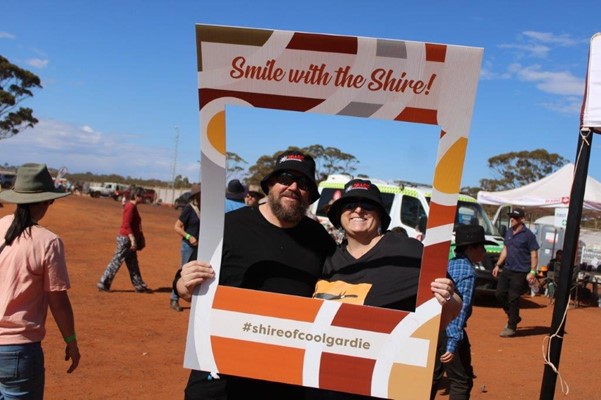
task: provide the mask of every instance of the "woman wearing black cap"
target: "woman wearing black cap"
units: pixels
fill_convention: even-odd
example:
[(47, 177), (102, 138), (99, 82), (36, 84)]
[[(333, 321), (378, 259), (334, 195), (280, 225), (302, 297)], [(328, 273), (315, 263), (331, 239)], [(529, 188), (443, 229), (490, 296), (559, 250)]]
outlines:
[[(328, 213), (328, 218), (335, 227), (342, 227), (346, 234), (346, 239), (326, 261), (324, 267), (324, 278), (317, 283), (314, 297), (364, 305), (374, 306), (409, 311), (415, 310), (423, 246), (418, 240), (387, 230), (391, 220), (383, 205), (379, 189), (368, 180), (355, 179), (346, 184), (342, 196), (333, 203)], [(448, 321), (456, 316), (461, 306), (461, 300), (454, 292), (452, 279), (438, 278), (430, 286), (436, 298), (443, 306), (443, 320)]]

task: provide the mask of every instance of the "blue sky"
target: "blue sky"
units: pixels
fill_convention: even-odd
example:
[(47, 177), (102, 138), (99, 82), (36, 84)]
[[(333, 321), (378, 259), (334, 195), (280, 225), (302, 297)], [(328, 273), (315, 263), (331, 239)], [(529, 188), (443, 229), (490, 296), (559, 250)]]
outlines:
[[(472, 123), (462, 186), (476, 186), (481, 178), (496, 178), (487, 167), (488, 158), (506, 152), (544, 148), (574, 162), (590, 37), (599, 29), (588, 17), (601, 14), (601, 3), (596, 0), (568, 3), (556, 1), (453, 2), (433, 1), (408, 2), (390, 1), (231, 1), (223, 2), (130, 0), (79, 1), (3, 0), (0, 16), (0, 53), (12, 62), (39, 75), (44, 86), (22, 105), (33, 108), (40, 124), (0, 143), (0, 165), (42, 161), (54, 168), (66, 167), (72, 172), (114, 173), (125, 176), (170, 180), (175, 172), (198, 181), (200, 157), (195, 38), (194, 25), (199, 23), (336, 34), (451, 44), (485, 48)], [(257, 158), (289, 147), (316, 144), (336, 147), (359, 158), (358, 172), (380, 179), (399, 179), (426, 183), (431, 181), (439, 128), (405, 123), (238, 108), (227, 109), (227, 147), (253, 165)], [(589, 175), (601, 179), (600, 142), (594, 140)]]

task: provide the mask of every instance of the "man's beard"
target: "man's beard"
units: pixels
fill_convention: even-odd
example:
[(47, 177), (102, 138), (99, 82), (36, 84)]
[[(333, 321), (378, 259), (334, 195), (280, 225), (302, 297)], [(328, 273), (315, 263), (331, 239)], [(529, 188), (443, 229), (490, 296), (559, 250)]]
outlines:
[(285, 207), (282, 203), (282, 194), (280, 194), (278, 198), (272, 191), (268, 195), (268, 203), (274, 215), (279, 219), (286, 222), (291, 223), (299, 223), (303, 217), (305, 215), (309, 205), (308, 202), (301, 197), (297, 198), (299, 202), (295, 206)]

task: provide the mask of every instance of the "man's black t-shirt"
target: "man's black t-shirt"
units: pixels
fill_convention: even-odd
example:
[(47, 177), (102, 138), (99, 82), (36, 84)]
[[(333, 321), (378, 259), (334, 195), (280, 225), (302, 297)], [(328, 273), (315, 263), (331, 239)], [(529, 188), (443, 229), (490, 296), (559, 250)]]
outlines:
[[(323, 264), (327, 255), (335, 250), (335, 241), (319, 223), (305, 216), (295, 228), (283, 229), (275, 226), (267, 221), (260, 212), (259, 207), (243, 207), (225, 214), (221, 269), (219, 275), (219, 284), (223, 285), (270, 292), (308, 297), (312, 296), (316, 282), (321, 275)], [(209, 373), (204, 371), (192, 370), (185, 392), (187, 400), (226, 399), (230, 400), (245, 399), (252, 394), (265, 397), (287, 399), (303, 399), (307, 396), (306, 391), (311, 389), (293, 385), (232, 376), (222, 376), (220, 380), (211, 379)], [(174, 285), (179, 277), (179, 270)]]
[(334, 250), (335, 244), (332, 238), (319, 223), (305, 216), (298, 225), (292, 228), (285, 229), (277, 227), (267, 221), (257, 207), (244, 207), (225, 214), (222, 264), (218, 283), (224, 285), (270, 292), (311, 297), (317, 280), (321, 275), (323, 264), (328, 253)]

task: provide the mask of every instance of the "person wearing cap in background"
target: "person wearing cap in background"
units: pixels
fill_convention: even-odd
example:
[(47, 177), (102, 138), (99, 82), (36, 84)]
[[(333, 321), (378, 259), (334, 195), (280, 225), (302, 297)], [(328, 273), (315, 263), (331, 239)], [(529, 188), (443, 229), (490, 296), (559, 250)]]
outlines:
[(263, 199), (265, 196), (259, 187), (255, 185), (250, 185), (247, 193), (245, 197), (245, 204), (248, 206), (258, 206), (261, 199)]
[(67, 292), (70, 286), (66, 263), (64, 245), (60, 237), (38, 224), (55, 200), (71, 194), (56, 189), (52, 178), (45, 164), (27, 163), (18, 168), (14, 188), (0, 192), (0, 201), (17, 204), (14, 214), (0, 218), (0, 232), (2, 236), (0, 249), (0, 399), (17, 398), (42, 399), (44, 394), (45, 374), (43, 349), (41, 343), (45, 336), (45, 325), (48, 307), (66, 343), (65, 361), (72, 361), (67, 371), (71, 373), (78, 367), (80, 356), (75, 332), (73, 311)]
[[(421, 241), (387, 230), (391, 220), (384, 207), (379, 189), (368, 180), (355, 179), (347, 182), (340, 197), (330, 206), (327, 215), (334, 227), (345, 230), (346, 238), (324, 264), (323, 277), (317, 283), (313, 297), (322, 299), (415, 312), (423, 247)], [(442, 306), (441, 322), (443, 327), (459, 313), (462, 302), (460, 297), (454, 293), (454, 283), (449, 277), (435, 279), (431, 284), (431, 290), (437, 300)], [(313, 398), (320, 399), (353, 399), (372, 398), (338, 392), (322, 391)]]
[[(200, 197), (201, 187), (199, 183), (191, 186), (190, 195), (190, 201), (182, 210), (178, 218), (175, 223), (174, 230), (181, 237), (180, 254), (181, 256), (179, 268), (187, 262), (197, 258), (198, 244), (198, 239), (200, 224)], [(176, 291), (172, 289), (171, 296), (170, 307), (174, 310), (179, 312), (184, 310), (179, 303), (179, 297)]]
[(493, 276), (498, 279), (496, 296), (508, 318), (507, 326), (500, 332), (500, 337), (515, 337), (518, 323), (522, 320), (519, 314), (520, 298), (526, 289), (526, 284), (535, 284), (537, 280), (536, 273), (538, 262), (538, 253), (539, 245), (534, 234), (525, 226), (524, 221), (525, 214), (523, 209), (516, 208), (508, 214), (510, 221), (510, 227), (505, 235), (503, 248), (499, 258), (492, 272)]
[(233, 179), (228, 182), (226, 190), (225, 199), (225, 211), (226, 213), (245, 206), (246, 205), (245, 200), (248, 191), (246, 187), (237, 179)]
[(439, 384), (445, 371), (449, 382), (449, 398), (453, 400), (464, 399), (469, 399), (474, 377), (471, 361), (471, 347), (466, 329), (467, 321), (471, 315), (475, 288), (475, 266), (483, 261), (486, 252), (485, 245), (489, 244), (496, 245), (497, 243), (486, 240), (484, 229), (481, 225), (459, 225), (455, 232), (455, 257), (448, 262), (448, 273), (455, 283), (457, 292), (461, 295), (463, 302), (459, 316), (451, 321), (447, 327), (440, 331), (435, 361), (434, 376), (431, 394), (431, 399), (435, 398)]
[[(261, 188), (267, 195), (267, 202), (256, 207), (244, 207), (225, 214), (221, 266), (218, 284), (223, 285), (284, 294), (311, 297), (315, 284), (320, 276), (325, 257), (336, 248), (334, 241), (320, 224), (305, 215), (308, 206), (319, 198), (315, 176), (315, 163), (312, 157), (298, 151), (285, 151), (277, 156), (273, 170), (261, 182)], [(262, 398), (285, 399), (304, 399), (307, 389), (303, 387), (240, 377), (218, 375), (203, 371), (192, 370), (185, 391), (185, 400), (206, 399), (247, 399), (251, 394)], [(174, 286), (182, 299), (190, 300), (193, 289), (204, 281), (214, 279), (215, 274), (208, 262), (195, 260), (185, 264), (174, 280)]]

